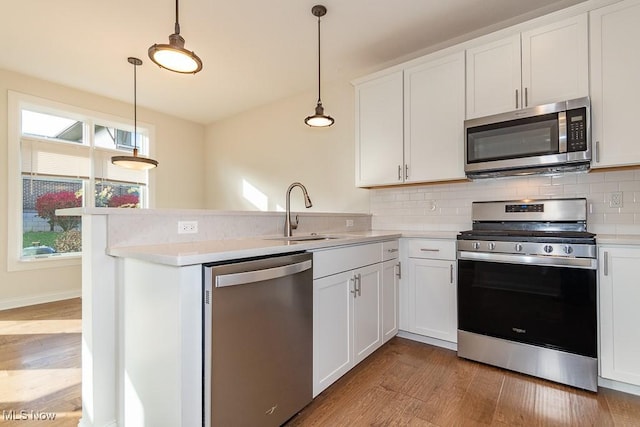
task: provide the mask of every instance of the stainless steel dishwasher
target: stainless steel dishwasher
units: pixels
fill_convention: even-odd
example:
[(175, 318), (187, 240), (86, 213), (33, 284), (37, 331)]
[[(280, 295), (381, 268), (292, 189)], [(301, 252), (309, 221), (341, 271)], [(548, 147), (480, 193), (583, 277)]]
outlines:
[(224, 264), (207, 264), (203, 266), (204, 279), (203, 306), (204, 333), (203, 342), (203, 417), (205, 426), (279, 426), (298, 412), (312, 400), (312, 303), (313, 297), (312, 254), (298, 253), (288, 255), (246, 260)]

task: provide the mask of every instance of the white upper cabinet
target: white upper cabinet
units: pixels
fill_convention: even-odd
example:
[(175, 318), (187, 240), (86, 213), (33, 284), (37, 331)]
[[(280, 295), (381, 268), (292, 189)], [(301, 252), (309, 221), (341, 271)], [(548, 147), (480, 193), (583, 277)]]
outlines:
[(356, 85), (356, 185), (363, 187), (408, 183), (438, 181), (464, 178), (463, 161), (464, 79), (464, 52), (458, 52), (447, 56), (430, 59), (426, 58), (416, 65)]
[(539, 105), (587, 96), (589, 92), (588, 53), (588, 26), (586, 13), (576, 16), (467, 50), (467, 118), (479, 117)]
[(520, 34), (466, 50), (467, 68), (466, 72), (467, 90), (466, 101), (467, 109), (466, 118), (480, 117), (516, 109), (516, 102), (520, 107), (521, 72)]
[(398, 71), (360, 84), (356, 88), (356, 185), (365, 187), (369, 186), (395, 184), (402, 182), (403, 154), (403, 75), (402, 71)]
[(465, 177), (463, 159), (463, 127), (465, 103), (465, 91), (464, 84), (465, 62), (463, 51), (404, 70), (404, 108), (405, 114), (404, 155), (405, 163), (404, 182), (422, 182), (461, 179)]
[(640, 151), (637, 135), (631, 130), (640, 116), (640, 49), (637, 44), (640, 39), (640, 1), (628, 0), (592, 11), (590, 17), (591, 74), (592, 130), (592, 142), (594, 149), (594, 158), (591, 164), (593, 168), (640, 164)]

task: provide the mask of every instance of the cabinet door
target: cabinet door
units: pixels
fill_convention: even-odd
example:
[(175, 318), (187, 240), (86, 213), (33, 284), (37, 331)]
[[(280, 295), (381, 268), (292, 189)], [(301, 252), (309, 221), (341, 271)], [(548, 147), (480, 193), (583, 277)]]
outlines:
[(399, 270), (400, 266), (398, 258), (383, 262), (382, 291), (382, 336), (383, 342), (386, 342), (398, 333), (399, 319)]
[(480, 117), (514, 110), (521, 107), (520, 97), (521, 87), (521, 68), (520, 35), (518, 34), (513, 36), (476, 47), (468, 49), (466, 53), (467, 68), (466, 73), (467, 90), (466, 95), (466, 118)]
[(595, 154), (592, 164), (593, 168), (640, 164), (640, 152), (637, 135), (633, 130), (640, 114), (640, 52), (638, 45), (640, 38), (640, 1), (634, 0), (617, 3), (591, 12), (590, 26), (591, 66), (592, 138)]
[(527, 107), (545, 104), (582, 97), (589, 95), (588, 31), (587, 20), (587, 15), (583, 14), (530, 31), (522, 33), (522, 67), (523, 105)]
[(454, 261), (448, 261), (410, 258), (409, 263), (409, 277), (412, 294), (412, 301), (410, 319), (411, 332), (446, 341), (457, 342), (457, 317), (456, 294), (456, 270)]
[(465, 110), (465, 68), (464, 51), (436, 59), (412, 68), (406, 69), (404, 74), (405, 130), (404, 134), (405, 166), (405, 182), (420, 182), (446, 180), (464, 178), (463, 151), (464, 144), (463, 125)]
[(353, 272), (346, 272), (314, 280), (313, 321), (313, 393), (314, 397), (344, 374), (354, 365), (352, 349), (352, 326), (351, 322), (353, 307)]
[(358, 291), (352, 294), (354, 302), (353, 319), (354, 355), (356, 364), (360, 362), (375, 350), (382, 344), (381, 319), (382, 275), (382, 268), (380, 263), (361, 268), (354, 272), (356, 277)]
[(640, 248), (612, 248), (600, 247), (599, 259), (601, 263), (599, 272), (600, 312), (600, 373), (602, 377), (640, 386), (640, 327), (640, 313), (637, 308), (640, 301), (640, 287), (637, 279), (638, 265), (640, 261)]
[(399, 71), (361, 84), (356, 86), (356, 186), (370, 186), (390, 184), (396, 184), (402, 181), (402, 175), (399, 171), (403, 166), (403, 71)]

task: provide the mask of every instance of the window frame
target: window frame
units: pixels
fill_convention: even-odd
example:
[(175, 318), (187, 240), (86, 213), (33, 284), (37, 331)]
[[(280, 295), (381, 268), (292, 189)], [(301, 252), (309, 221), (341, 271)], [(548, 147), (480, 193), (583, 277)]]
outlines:
[[(104, 126), (108, 125), (123, 130), (134, 132), (134, 124), (132, 119), (103, 113), (14, 91), (8, 89), (8, 142), (7, 217), (7, 271), (18, 271), (81, 265), (82, 252), (50, 257), (37, 257), (26, 259), (22, 258), (23, 210), (21, 144), (22, 135), (21, 122), (21, 111), (25, 109), (73, 118), (83, 122), (87, 139), (82, 143), (90, 149), (91, 171), (89, 179), (83, 179), (84, 197), (82, 210), (93, 209), (109, 209), (107, 208), (95, 208), (94, 190), (97, 182), (103, 181), (101, 177), (95, 178), (94, 150), (104, 151), (103, 147), (95, 147), (93, 137), (96, 125)], [(138, 121), (137, 132), (145, 136), (149, 156), (154, 158), (155, 146), (155, 125)], [(147, 176), (146, 190), (147, 208), (153, 208), (155, 200), (155, 174), (151, 173)], [(55, 140), (42, 139), (25, 136), (25, 138), (54, 143)], [(128, 152), (115, 148), (121, 153)]]

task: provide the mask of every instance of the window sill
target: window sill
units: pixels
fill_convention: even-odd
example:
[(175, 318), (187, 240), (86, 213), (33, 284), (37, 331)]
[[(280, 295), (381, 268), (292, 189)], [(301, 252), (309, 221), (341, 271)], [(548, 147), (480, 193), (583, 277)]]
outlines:
[(37, 256), (33, 258), (23, 259), (8, 259), (8, 271), (23, 271), (55, 268), (77, 266), (81, 266), (82, 254), (80, 253), (74, 253), (76, 254), (62, 255), (57, 255)]

